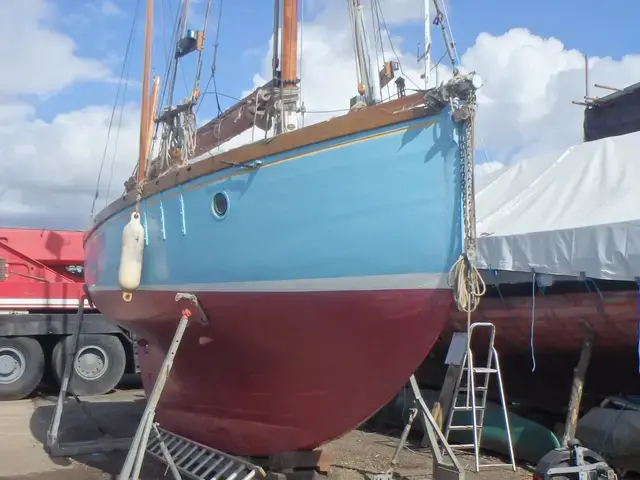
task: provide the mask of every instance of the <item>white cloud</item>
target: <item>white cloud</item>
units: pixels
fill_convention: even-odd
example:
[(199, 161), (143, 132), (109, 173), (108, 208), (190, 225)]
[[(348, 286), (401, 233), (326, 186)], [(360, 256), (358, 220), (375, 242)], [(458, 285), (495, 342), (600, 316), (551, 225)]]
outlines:
[[(68, 113), (59, 114), (50, 122), (34, 119), (25, 108), (22, 116), (14, 115), (11, 123), (3, 122), (4, 108), (0, 105), (0, 205), (0, 216), (27, 225), (41, 226), (38, 222), (53, 226), (60, 221), (64, 226), (81, 228), (89, 225), (89, 215), (105, 145), (112, 106), (93, 106)], [(123, 182), (130, 175), (137, 156), (139, 112), (135, 107), (124, 108), (116, 153), (114, 161), (113, 150), (116, 128), (112, 128), (110, 146), (104, 163), (101, 185), (101, 194), (96, 207), (97, 212), (104, 206), (110, 180), (109, 198), (113, 199), (123, 191)]]
[[(301, 83), (301, 93), (307, 113), (304, 118), (304, 125), (315, 123), (346, 113), (349, 107), (351, 98), (357, 94), (357, 79), (349, 20), (344, 3), (340, 2), (340, 10), (332, 3), (312, 22), (303, 22), (298, 37), (298, 48), (302, 53), (302, 61), (298, 64)], [(421, 71), (413, 52), (407, 54), (401, 50), (402, 39), (392, 37), (405, 74), (410, 80), (407, 84), (407, 88), (423, 87), (424, 83), (420, 78)], [(270, 76), (273, 51), (271, 38), (267, 45), (260, 49), (267, 54), (262, 58), (258, 73), (254, 76), (252, 87), (242, 92), (240, 96), (244, 97), (256, 88), (264, 84)], [(221, 151), (233, 148), (264, 136), (264, 132), (256, 130), (255, 134), (249, 131), (229, 141), (218, 150)], [(372, 59), (372, 75), (376, 78), (378, 69), (382, 64), (382, 58), (378, 59), (378, 65), (374, 53)], [(383, 96), (395, 95), (396, 88), (392, 81), (389, 87), (384, 89)], [(384, 38), (387, 61), (392, 59), (388, 38)], [(435, 79), (433, 75), (430, 84), (434, 85)], [(404, 2), (415, 2), (415, 0), (400, 0)], [(443, 74), (447, 73), (448, 69), (442, 68)], [(380, 92), (376, 89), (376, 96), (380, 97)]]
[[(581, 142), (583, 108), (572, 104), (572, 100), (582, 100), (584, 93), (584, 61), (582, 53), (575, 50), (567, 50), (559, 40), (552, 38), (541, 38), (522, 28), (515, 28), (500, 36), (494, 36), (484, 33), (479, 35), (474, 45), (462, 55), (461, 60), (466, 68), (477, 70), (482, 75), (485, 84), (481, 91), (482, 95), (478, 116), (478, 130), (493, 160), (511, 161), (517, 158), (528, 157)], [(620, 61), (609, 58), (590, 58), (589, 63), (590, 82), (625, 87), (640, 80), (640, 54), (624, 56)], [(601, 96), (611, 92), (600, 91)]]
[[(425, 0), (378, 0), (382, 14), (381, 21), (386, 22), (387, 26), (391, 26), (411, 22), (423, 21), (425, 16), (424, 12)], [(324, 13), (329, 20), (346, 9), (344, 0), (305, 0), (305, 4), (304, 8), (312, 14)], [(361, 0), (368, 21), (371, 18), (374, 4), (373, 0)], [(439, 5), (450, 14), (450, 0), (439, 0)], [(429, 0), (429, 12), (433, 22), (436, 12), (433, 0)]]
[(124, 13), (120, 7), (112, 0), (103, 0), (103, 1), (100, 7), (100, 11), (103, 15), (108, 16), (116, 16), (121, 15)]
[[(35, 105), (28, 101), (36, 97), (54, 94), (79, 82), (110, 80), (110, 71), (102, 62), (75, 55), (75, 44), (71, 38), (49, 26), (58, 18), (54, 7), (44, 0), (3, 0), (0, 4), (0, 61), (3, 65), (0, 86), (0, 224), (6, 223), (39, 226), (39, 221), (54, 226), (61, 217), (61, 226), (85, 226), (98, 168), (104, 146), (111, 107), (88, 107), (78, 111), (58, 114), (50, 123), (37, 118)], [(138, 129), (136, 114), (127, 109), (123, 119), (125, 128), (121, 134), (119, 151), (124, 155), (136, 145), (133, 131)], [(114, 181), (114, 192), (122, 191), (122, 173)], [(131, 165), (128, 157), (125, 165)]]
[[(44, 0), (29, 1), (31, 14), (21, 38), (38, 38), (38, 48), (31, 57), (6, 52), (15, 28), (8, 34), (2, 25), (6, 8), (20, 9), (24, 3), (15, 0), (0, 1), (0, 61), (12, 63), (17, 72), (31, 72), (32, 80), (22, 81), (25, 73), (0, 77), (0, 224), (10, 221), (42, 226), (86, 227), (111, 111), (111, 106), (88, 106), (82, 110), (60, 114), (48, 123), (36, 118), (33, 106), (21, 98), (20, 94), (54, 92), (80, 81), (106, 77), (108, 73), (101, 63), (75, 56), (71, 39), (44, 27), (48, 15)], [(474, 45), (461, 54), (463, 66), (481, 73), (485, 84), (479, 96), (478, 147), (486, 146), (488, 159), (479, 154), (476, 176), (486, 179), (498, 174), (503, 162), (568, 146), (581, 141), (583, 109), (570, 103), (583, 97), (583, 60), (580, 52), (566, 49), (558, 39), (540, 37), (525, 29), (515, 28), (501, 35), (479, 34)], [(356, 94), (356, 78), (351, 39), (343, 0), (326, 0), (315, 7), (328, 10), (303, 26), (302, 94), (307, 110), (306, 125), (340, 114), (326, 111), (348, 109), (349, 99)], [(129, 107), (125, 112), (111, 188), (111, 196), (121, 193), (123, 180), (128, 177), (136, 161), (139, 119), (135, 107)], [(591, 82), (623, 87), (640, 80), (640, 55), (629, 55), (621, 59), (591, 58)], [(399, 39), (394, 42), (405, 71), (414, 82), (422, 85), (420, 68), (415, 59), (415, 39), (405, 39), (406, 48)], [(255, 84), (261, 84), (270, 74), (271, 51), (266, 40), (261, 50), (268, 53), (256, 67)], [(382, 0), (388, 23), (409, 20), (393, 0)], [(33, 75), (41, 69), (39, 61), (49, 62), (51, 57), (63, 68), (57, 68), (49, 75)], [(252, 140), (250, 131), (225, 144), (226, 149)], [(103, 188), (109, 178), (111, 157), (109, 152), (103, 174)], [(419, 5), (420, 0), (396, 0)], [(254, 138), (259, 139), (264, 133), (256, 130)], [(449, 73), (443, 68), (440, 79)], [(393, 57), (387, 47), (386, 58)], [(97, 206), (105, 205), (102, 197)]]
[(0, 55), (3, 73), (0, 77), (0, 99), (9, 96), (25, 94), (45, 95), (58, 92), (63, 88), (79, 81), (106, 79), (110, 71), (101, 62), (76, 56), (74, 52), (75, 44), (71, 38), (54, 30), (48, 26), (54, 14), (54, 9), (44, 0), (1, 0), (0, 5)]
[[(379, 2), (387, 25), (399, 24), (411, 21), (424, 20), (424, 12), (425, 0), (380, 0)], [(431, 17), (431, 21), (433, 21), (436, 11), (433, 0), (429, 0), (429, 12)], [(450, 0), (439, 0), (441, 9), (446, 9), (447, 15), (450, 8)], [(366, 2), (368, 8), (370, 2)]]

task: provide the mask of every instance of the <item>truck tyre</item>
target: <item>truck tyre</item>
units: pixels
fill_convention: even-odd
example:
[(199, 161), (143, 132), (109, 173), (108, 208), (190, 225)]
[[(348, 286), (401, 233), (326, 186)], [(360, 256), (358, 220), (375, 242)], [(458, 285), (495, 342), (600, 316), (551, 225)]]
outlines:
[[(79, 337), (68, 389), (71, 393), (80, 396), (102, 395), (112, 390), (120, 381), (124, 373), (126, 365), (126, 356), (125, 351), (119, 338), (113, 335), (95, 334), (83, 334)], [(63, 377), (67, 353), (74, 350), (74, 336), (68, 336), (59, 340), (53, 349), (51, 361), (52, 370), (56, 380), (60, 385)]]
[(0, 400), (17, 400), (25, 398), (34, 391), (42, 379), (45, 367), (45, 362), (43, 350), (39, 342), (33, 338), (25, 337), (1, 337), (0, 342)]

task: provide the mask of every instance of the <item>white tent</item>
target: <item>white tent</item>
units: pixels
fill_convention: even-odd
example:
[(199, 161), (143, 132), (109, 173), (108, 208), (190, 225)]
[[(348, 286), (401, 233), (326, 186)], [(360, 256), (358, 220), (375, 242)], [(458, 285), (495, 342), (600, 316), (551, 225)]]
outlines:
[(634, 281), (640, 274), (640, 132), (576, 145), (559, 154), (530, 158), (479, 178), (476, 187), (476, 205), (478, 248), (478, 268), (565, 276)]

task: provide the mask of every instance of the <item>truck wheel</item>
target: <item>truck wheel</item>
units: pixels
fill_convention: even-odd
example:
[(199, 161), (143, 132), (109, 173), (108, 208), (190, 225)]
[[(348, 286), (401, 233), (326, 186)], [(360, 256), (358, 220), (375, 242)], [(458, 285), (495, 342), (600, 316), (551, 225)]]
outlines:
[(0, 400), (16, 400), (24, 398), (33, 392), (43, 378), (45, 363), (44, 355), (41, 345), (37, 340), (27, 337), (5, 337), (0, 339)]
[[(126, 365), (126, 354), (121, 342), (116, 336), (97, 334), (81, 334), (78, 340), (77, 351), (74, 360), (72, 373), (69, 384), (69, 392), (81, 396), (101, 395), (111, 391), (120, 381), (124, 373)], [(54, 376), (59, 385), (62, 381), (67, 355), (74, 347), (74, 336), (68, 336), (59, 340), (53, 349), (51, 363)]]

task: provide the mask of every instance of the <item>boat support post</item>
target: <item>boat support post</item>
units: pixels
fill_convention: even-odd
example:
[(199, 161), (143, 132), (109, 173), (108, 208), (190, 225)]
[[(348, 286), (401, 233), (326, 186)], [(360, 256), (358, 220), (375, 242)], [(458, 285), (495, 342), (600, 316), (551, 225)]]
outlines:
[(590, 326), (584, 321), (582, 321), (583, 339), (579, 360), (574, 370), (569, 402), (562, 441), (562, 447), (566, 449), (570, 448), (570, 443), (574, 440), (578, 421), (578, 417), (586, 375), (591, 356), (594, 338), (594, 333)]
[[(432, 415), (422, 396), (417, 382), (414, 375), (411, 375), (409, 381), (414, 398), (414, 407), (397, 446), (394, 452), (389, 469), (383, 473), (372, 476), (372, 480), (392, 480), (395, 466), (400, 452), (404, 447), (413, 422), (417, 414), (418, 414), (426, 435), (428, 439), (433, 457), (433, 476), (434, 480), (465, 480), (465, 472), (447, 441), (438, 424)], [(446, 461), (445, 457), (449, 457), (450, 461)], [(441, 449), (441, 444), (444, 452)]]
[[(147, 403), (119, 476), (120, 480), (138, 479), (141, 470), (148, 441), (151, 430), (155, 425), (154, 420), (156, 408), (162, 395), (163, 390), (173, 365), (174, 360), (192, 314), (189, 308), (184, 308), (181, 313), (181, 317), (170, 346), (162, 365), (151, 393), (148, 398)], [(196, 307), (202, 323), (207, 324), (208, 319), (195, 295), (186, 293), (177, 293), (174, 300), (178, 302), (184, 299), (190, 301)], [(170, 456), (166, 460), (175, 479), (180, 480), (180, 476)], [(162, 451), (166, 455), (167, 450), (163, 447)]]
[(534, 470), (533, 477), (542, 480), (551, 480), (555, 478), (567, 478), (609, 480), (617, 480), (618, 476), (616, 472), (605, 460), (600, 454), (588, 448), (582, 446), (575, 435), (584, 382), (590, 359), (595, 334), (585, 320), (580, 320), (583, 327), (583, 341), (579, 361), (575, 367), (564, 433), (560, 447), (550, 451), (540, 459)]
[[(78, 340), (82, 330), (84, 315), (85, 302), (93, 305), (87, 286), (83, 286), (84, 291), (79, 300), (79, 305), (76, 330), (73, 334), (73, 347), (66, 352), (65, 365), (59, 393), (54, 413), (47, 434), (45, 450), (51, 457), (59, 457), (98, 453), (104, 453), (128, 448), (131, 442), (131, 438), (113, 438), (107, 432), (98, 440), (83, 441), (61, 444), (59, 435), (61, 421), (70, 381), (74, 371), (73, 364), (78, 348)], [(80, 399), (75, 395), (73, 395), (77, 403), (81, 403)]]
[[(119, 476), (119, 480), (138, 480), (146, 452), (167, 465), (174, 480), (181, 480), (183, 476), (196, 480), (207, 480), (214, 478), (221, 480), (249, 480), (264, 479), (267, 473), (260, 467), (242, 459), (211, 448), (163, 429), (154, 420), (155, 412), (178, 349), (191, 317), (191, 310), (184, 308), (173, 339), (151, 393), (141, 420)], [(209, 321), (196, 296), (188, 293), (177, 293), (175, 301), (188, 300), (194, 305), (199, 313), (201, 323), (208, 324)], [(154, 437), (150, 439), (151, 430), (154, 430)]]

